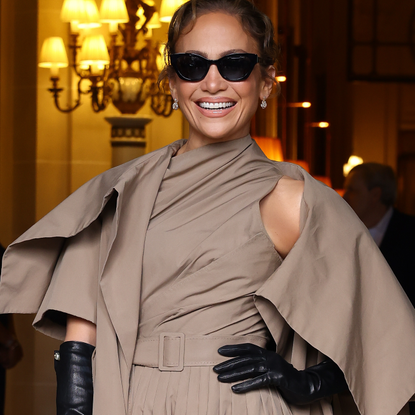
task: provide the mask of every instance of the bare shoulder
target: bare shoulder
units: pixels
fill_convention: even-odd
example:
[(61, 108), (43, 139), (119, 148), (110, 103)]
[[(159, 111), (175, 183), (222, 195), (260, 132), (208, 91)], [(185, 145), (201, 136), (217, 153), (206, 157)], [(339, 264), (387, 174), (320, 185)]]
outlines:
[(261, 201), (260, 205), (262, 218), (266, 229), (275, 247), (282, 257), (286, 256), (297, 240), (300, 234), (300, 211), (301, 203), (304, 187), (304, 182), (292, 179), (288, 177), (284, 176), (279, 181), (275, 188)]

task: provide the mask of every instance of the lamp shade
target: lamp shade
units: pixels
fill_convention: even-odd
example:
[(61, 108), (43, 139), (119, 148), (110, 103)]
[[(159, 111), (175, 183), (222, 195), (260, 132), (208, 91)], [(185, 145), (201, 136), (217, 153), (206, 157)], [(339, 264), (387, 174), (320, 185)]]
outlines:
[(155, 11), (150, 20), (147, 24), (146, 27), (149, 29), (153, 29), (160, 28), (162, 25), (160, 21), (159, 13)]
[(100, 18), (101, 22), (106, 23), (125, 23), (129, 21), (129, 18), (125, 2), (124, 0), (102, 0), (100, 11)]
[(68, 67), (68, 60), (64, 44), (63, 39), (59, 37), (50, 37), (45, 39), (42, 46), (40, 56), (39, 67), (46, 68), (50, 68), (53, 66), (59, 68)]
[(65, 0), (62, 7), (61, 12), (61, 20), (64, 22), (68, 22), (79, 21), (83, 14), (85, 6), (85, 0)]
[(110, 60), (109, 56), (108, 51), (103, 35), (97, 35), (95, 36), (90, 36), (86, 37), (82, 45), (80, 56), (80, 65), (108, 65)]
[(80, 19), (78, 24), (79, 28), (94, 28), (99, 27), (101, 26), (99, 13), (98, 10), (95, 0), (84, 0), (85, 4), (84, 12)]
[(163, 22), (170, 22), (172, 17), (174, 13), (181, 5), (185, 3), (185, 0), (162, 0), (161, 6), (160, 9), (160, 21)]
[(65, 0), (61, 12), (61, 20), (65, 22), (76, 22), (80, 28), (92, 28), (101, 26), (98, 10), (97, 6), (94, 0)]

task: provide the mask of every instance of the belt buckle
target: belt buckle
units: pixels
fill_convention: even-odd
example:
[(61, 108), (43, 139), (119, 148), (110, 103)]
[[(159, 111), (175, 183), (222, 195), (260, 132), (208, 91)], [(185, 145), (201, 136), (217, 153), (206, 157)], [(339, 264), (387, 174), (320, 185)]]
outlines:
[[(159, 336), (159, 350), (158, 363), (158, 367), (160, 371), (167, 371), (178, 372), (183, 371), (184, 367), (184, 353), (185, 337), (184, 333), (161, 332)], [(174, 366), (168, 366), (164, 364), (164, 360), (165, 342), (166, 337), (174, 339), (180, 339), (179, 354), (178, 360), (178, 364)]]

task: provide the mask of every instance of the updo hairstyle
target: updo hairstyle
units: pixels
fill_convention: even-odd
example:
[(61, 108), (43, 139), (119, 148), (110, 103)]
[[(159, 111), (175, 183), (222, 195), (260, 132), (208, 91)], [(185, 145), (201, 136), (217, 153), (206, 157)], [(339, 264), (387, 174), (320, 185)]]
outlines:
[(191, 31), (198, 17), (208, 13), (221, 12), (234, 16), (239, 20), (243, 27), (255, 41), (257, 45), (261, 69), (264, 77), (269, 77), (266, 68), (275, 63), (278, 55), (278, 47), (274, 39), (274, 28), (268, 16), (261, 12), (248, 0), (189, 0), (176, 10), (169, 25), (168, 38), (164, 53), (164, 58), (166, 65), (160, 74), (159, 79), (159, 85), (169, 77), (173, 76), (175, 72), (171, 65), (170, 56), (176, 52), (175, 48), (178, 41), (181, 36)]

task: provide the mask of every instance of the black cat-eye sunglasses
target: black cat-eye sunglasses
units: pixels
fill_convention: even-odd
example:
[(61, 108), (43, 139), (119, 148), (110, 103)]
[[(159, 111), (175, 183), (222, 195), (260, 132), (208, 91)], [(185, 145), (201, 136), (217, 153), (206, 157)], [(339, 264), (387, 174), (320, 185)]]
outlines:
[(203, 80), (207, 74), (211, 65), (216, 65), (220, 74), (225, 80), (233, 82), (243, 81), (249, 77), (256, 64), (260, 61), (256, 54), (246, 53), (237, 53), (228, 55), (216, 60), (211, 60), (199, 55), (191, 53), (177, 53), (170, 56), (172, 66), (179, 77), (183, 80), (191, 82), (197, 82)]

